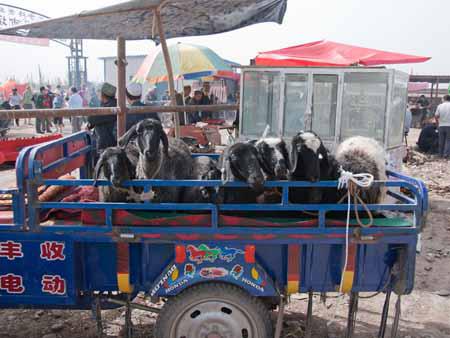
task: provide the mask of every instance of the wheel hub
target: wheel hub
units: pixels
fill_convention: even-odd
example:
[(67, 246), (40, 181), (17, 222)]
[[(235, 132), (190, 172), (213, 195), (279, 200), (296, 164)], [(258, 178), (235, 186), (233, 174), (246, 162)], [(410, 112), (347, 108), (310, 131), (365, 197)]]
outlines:
[(214, 300), (207, 300), (193, 305), (178, 317), (174, 329), (174, 333), (171, 337), (175, 338), (186, 337), (211, 338), (240, 338), (255, 337), (257, 329), (252, 321), (246, 313), (236, 305)]

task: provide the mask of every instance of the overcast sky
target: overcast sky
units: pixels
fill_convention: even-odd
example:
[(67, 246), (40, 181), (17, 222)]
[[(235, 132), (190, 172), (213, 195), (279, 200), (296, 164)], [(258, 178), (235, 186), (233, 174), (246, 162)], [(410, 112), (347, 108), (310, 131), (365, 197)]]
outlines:
[[(206, 37), (194, 37), (169, 40), (169, 43), (179, 41), (201, 44), (211, 48), (224, 58), (245, 64), (260, 51), (271, 50), (323, 39), (331, 40), (373, 48), (432, 57), (432, 61), (422, 64), (398, 66), (395, 67), (416, 74), (450, 74), (450, 0), (444, 0), (288, 0), (288, 8), (283, 25), (269, 23), (256, 25), (232, 32)], [(48, 47), (40, 47), (21, 45), (0, 41), (0, 81), (13, 75), (18, 79), (24, 79), (31, 74), (37, 80), (38, 64), (47, 78), (66, 78), (68, 49), (53, 43)], [(66, 1), (44, 0), (4, 0), (4, 3), (26, 8), (53, 17), (63, 16), (122, 2), (123, 0), (89, 0)], [(88, 72), (90, 81), (101, 81), (103, 69), (99, 57), (115, 55), (115, 42), (86, 41), (85, 54), (89, 57)], [(127, 43), (128, 55), (146, 54), (153, 45), (152, 41)]]

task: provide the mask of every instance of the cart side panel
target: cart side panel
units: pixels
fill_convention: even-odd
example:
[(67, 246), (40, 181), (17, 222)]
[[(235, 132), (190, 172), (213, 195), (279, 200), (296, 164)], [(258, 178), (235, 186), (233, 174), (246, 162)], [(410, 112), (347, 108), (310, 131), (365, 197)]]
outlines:
[(74, 278), (75, 273), (73, 257), (74, 253), (74, 243), (68, 238), (48, 236), (44, 239), (29, 234), (13, 233), (1, 233), (0, 238), (0, 303), (1, 307), (18, 306), (36, 307), (50, 305), (74, 305), (76, 301), (76, 284)]

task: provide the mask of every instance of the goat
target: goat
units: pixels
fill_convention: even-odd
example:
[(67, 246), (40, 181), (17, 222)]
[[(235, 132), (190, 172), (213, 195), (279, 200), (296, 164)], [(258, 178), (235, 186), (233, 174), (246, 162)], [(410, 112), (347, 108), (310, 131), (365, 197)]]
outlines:
[[(221, 176), (221, 173), (217, 166), (217, 161), (214, 160), (207, 156), (201, 156), (194, 158), (193, 164), (192, 179), (201, 180), (220, 180)], [(213, 187), (208, 187), (199, 186), (195, 187), (188, 187), (185, 191), (183, 195), (183, 201), (190, 203), (194, 202), (198, 203), (203, 202), (212, 202), (213, 197), (215, 190)]]
[[(343, 170), (351, 172), (354, 174), (365, 173), (372, 174), (375, 180), (386, 180), (386, 154), (382, 146), (375, 139), (359, 136), (355, 136), (347, 139), (340, 144), (336, 151), (336, 159)], [(369, 204), (380, 203), (384, 199), (386, 191), (379, 186), (375, 185), (365, 190), (363, 190), (360, 195), (364, 202)]]
[(99, 186), (99, 200), (102, 202), (123, 202), (136, 201), (137, 197), (132, 187), (121, 187), (124, 181), (135, 179), (135, 174), (136, 168), (128, 156), (127, 152), (123, 149), (118, 147), (111, 147), (104, 150), (96, 164), (94, 176), (95, 186), (97, 185), (97, 180), (102, 179), (110, 181), (113, 186)]
[(219, 166), (222, 170), (222, 180), (226, 182), (237, 180), (248, 183), (251, 188), (221, 188), (219, 192), (222, 200), (226, 203), (256, 203), (257, 197), (264, 192), (265, 178), (260, 163), (261, 161), (260, 156), (254, 145), (250, 143), (236, 143), (225, 150), (219, 160)]
[[(319, 136), (313, 132), (305, 132), (301, 131), (292, 139), (291, 160), (292, 172), (291, 170), (290, 180), (295, 181), (304, 181), (317, 182), (321, 180), (336, 180), (338, 177), (338, 172), (339, 168), (336, 161), (332, 155), (328, 152)], [(330, 202), (338, 199), (334, 196), (335, 188), (290, 188), (290, 201), (293, 203), (320, 203), (324, 199)], [(331, 192), (333, 196), (325, 196)]]
[[(139, 152), (139, 158), (137, 163), (136, 174), (137, 179), (148, 179), (177, 180), (188, 179), (191, 177), (193, 162), (189, 148), (183, 141), (171, 138), (169, 139), (163, 129), (161, 122), (155, 119), (145, 119), (133, 126), (119, 141), (119, 145), (123, 147), (128, 147), (132, 141)], [(179, 187), (163, 187), (161, 188), (155, 188), (156, 197), (159, 202), (171, 202), (176, 203), (181, 201), (184, 189)]]
[(267, 180), (287, 180), (290, 166), (289, 156), (285, 142), (280, 138), (263, 138), (255, 141), (251, 141), (255, 146), (259, 154), (260, 164), (266, 176)]

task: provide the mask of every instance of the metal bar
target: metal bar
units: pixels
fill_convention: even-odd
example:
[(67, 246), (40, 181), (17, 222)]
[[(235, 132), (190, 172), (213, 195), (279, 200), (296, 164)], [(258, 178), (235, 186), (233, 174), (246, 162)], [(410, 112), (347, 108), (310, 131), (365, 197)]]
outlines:
[(307, 338), (311, 338), (312, 336), (312, 322), (313, 316), (312, 318), (313, 306), (313, 292), (311, 291), (309, 291), (308, 296), (308, 305), (306, 322), (305, 335), (304, 337)]
[(398, 334), (399, 325), (401, 313), (401, 295), (398, 295), (397, 301), (395, 307), (395, 313), (394, 320), (392, 325), (391, 338), (397, 338)]
[(277, 318), (276, 327), (274, 338), (281, 338), (282, 328), (283, 324), (284, 312), (285, 305), (284, 296), (282, 295), (280, 295), (280, 300), (278, 314)]
[(347, 325), (345, 338), (352, 338), (354, 334), (354, 331), (355, 327), (358, 308), (358, 301), (359, 295), (357, 292), (353, 292), (350, 294), (350, 298), (349, 311), (347, 321)]
[(126, 40), (122, 37), (117, 37), (117, 72), (118, 94), (118, 98), (117, 102), (119, 110), (117, 114), (117, 137), (118, 139), (125, 134), (126, 128), (126, 115), (127, 111), (126, 102)]
[(386, 297), (383, 309), (380, 326), (377, 338), (384, 338), (385, 336), (387, 324), (389, 309), (391, 293), (390, 289), (386, 294)]
[[(130, 303), (130, 307), (134, 309), (137, 309), (149, 312), (156, 313), (160, 313), (161, 310), (158, 308), (151, 307), (135, 303)], [(108, 297), (107, 301), (114, 304), (125, 306), (127, 302), (109, 298)]]
[[(168, 77), (168, 83), (170, 96), (172, 105), (176, 105), (175, 88), (174, 78), (172, 65), (170, 56), (166, 40), (163, 24), (160, 13), (159, 8), (154, 9), (154, 15), (155, 17), (161, 44), (163, 54), (167, 71)], [(175, 137), (178, 138), (180, 137), (180, 125), (179, 114), (174, 114), (175, 130)]]
[[(84, 116), (93, 116), (116, 115), (119, 110), (115, 107), (103, 107), (101, 108), (66, 109), (39, 109), (17, 110), (4, 110), (0, 111), (0, 118), (4, 119), (27, 118), (44, 117), (52, 118), (57, 117)], [(128, 109), (128, 113), (138, 114), (142, 114), (156, 112), (156, 113), (173, 112), (181, 113), (188, 112), (193, 112), (201, 110), (205, 110), (215, 112), (233, 110), (238, 110), (238, 105), (229, 105), (221, 104), (223, 105), (183, 106), (178, 106), (174, 105), (166, 106), (155, 106), (131, 107)]]

